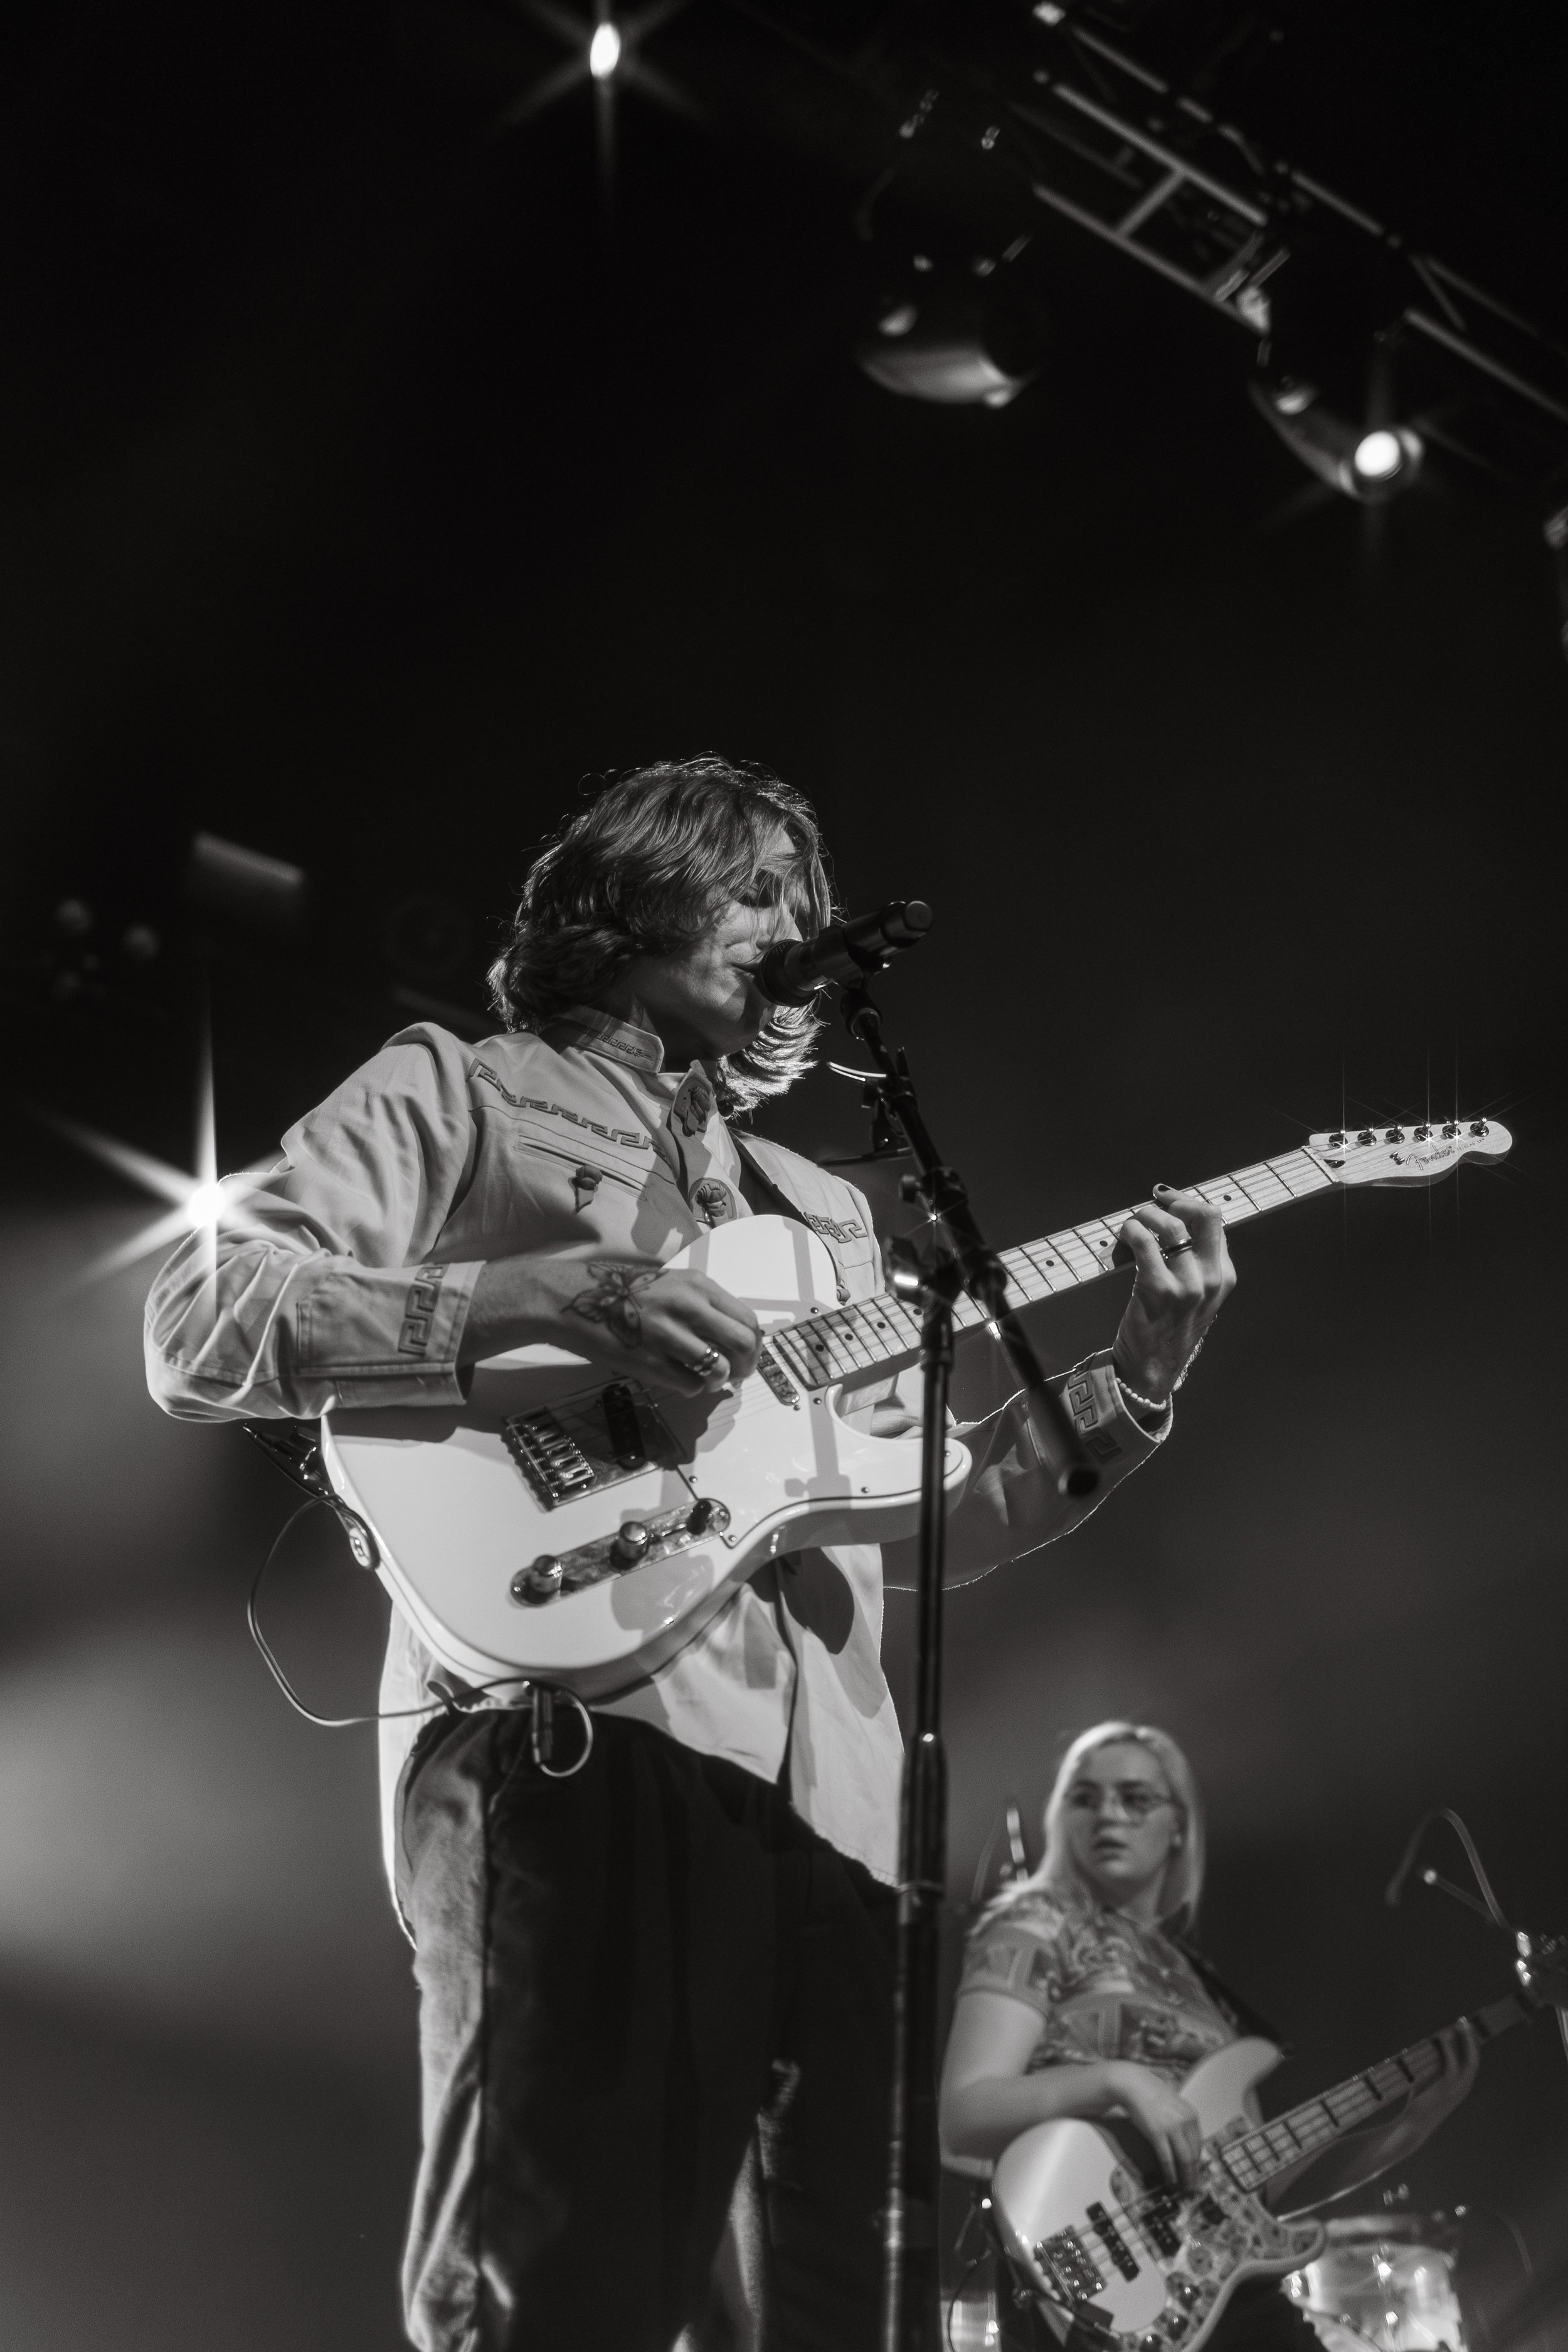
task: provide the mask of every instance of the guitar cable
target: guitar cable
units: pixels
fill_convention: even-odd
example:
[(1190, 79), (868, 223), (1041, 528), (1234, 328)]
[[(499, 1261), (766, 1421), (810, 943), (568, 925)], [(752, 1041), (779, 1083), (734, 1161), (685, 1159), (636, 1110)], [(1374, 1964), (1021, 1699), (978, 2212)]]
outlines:
[[(252, 1582), (246, 1607), (247, 1626), (258, 1653), (286, 1700), (301, 1717), (318, 1728), (339, 1729), (446, 1714), (453, 1719), (478, 1709), (484, 1693), (519, 1686), (533, 1694), (530, 1738), (533, 1761), (545, 1778), (572, 1778), (586, 1763), (595, 1745), (593, 1715), (574, 1693), (541, 1683), (529, 1674), (500, 1677), (443, 1696), (420, 1706), (336, 1717), (324, 1716), (309, 1706), (296, 1692), (259, 1624), (258, 1601), (264, 1581), (289, 1532), (309, 1511), (333, 1507), (324, 1496), (310, 1496), (293, 1510), (273, 1539)], [(583, 1748), (575, 1761), (564, 1769), (552, 1769), (553, 1702), (558, 1696), (575, 1706), (583, 1723)]]

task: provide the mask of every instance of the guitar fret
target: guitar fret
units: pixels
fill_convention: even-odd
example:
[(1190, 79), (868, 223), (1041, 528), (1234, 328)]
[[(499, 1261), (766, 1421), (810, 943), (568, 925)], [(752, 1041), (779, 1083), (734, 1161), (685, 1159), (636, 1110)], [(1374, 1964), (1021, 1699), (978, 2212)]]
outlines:
[(1274, 2121), (1237, 2138), (1220, 2151), (1241, 2187), (1255, 2190), (1279, 2170), (1323, 2147), (1342, 2133), (1363, 2124), (1441, 2071), (1440, 2047), (1436, 2041), (1427, 2041), (1406, 2049), (1321, 2094)]
[(1097, 1278), (1104, 1270), (1075, 1232), (1061, 1233), (1052, 1237), (1058, 1257), (1069, 1273), (1080, 1283)]
[(1331, 1181), (1307, 1152), (1298, 1150), (1268, 1164), (1293, 1198), (1303, 1197), (1321, 1190), (1328, 1189)]
[(1237, 2186), (1248, 2192), (1253, 2192), (1262, 2186), (1268, 2176), (1258, 2166), (1249, 2151), (1250, 2141), (1237, 2140), (1224, 2147), (1218, 2151), (1222, 2161)]
[(1237, 1178), (1227, 1176), (1195, 1188), (1210, 1204), (1220, 1208), (1224, 1223), (1228, 1225), (1258, 1213), (1258, 1204), (1250, 1199)]
[(1025, 1244), (1020, 1252), (1052, 1293), (1073, 1286), (1074, 1277), (1070, 1269), (1064, 1264), (1056, 1239)]
[[(814, 1390), (918, 1352), (921, 1322), (918, 1310), (889, 1293), (870, 1300), (816, 1316), (773, 1336), (773, 1346), (796, 1379)], [(1121, 1230), (1133, 1212), (1129, 1208), (1003, 1252), (1008, 1308), (1026, 1307), (1110, 1273)], [(1191, 1188), (1219, 1209), (1226, 1226), (1329, 1188), (1333, 1181), (1307, 1150), (1297, 1150), (1276, 1160), (1258, 1162)], [(966, 1295), (954, 1303), (954, 1320), (959, 1330), (970, 1330), (987, 1319), (985, 1310)]]
[(1023, 1249), (1014, 1249), (1003, 1253), (1003, 1263), (1007, 1274), (1010, 1288), (1017, 1290), (1019, 1303), (1029, 1304), (1049, 1294), (1049, 1283), (1035, 1265)]
[(1258, 1163), (1235, 1172), (1233, 1181), (1252, 1202), (1255, 1209), (1261, 1211), (1286, 1204), (1296, 1196), (1268, 1163)]

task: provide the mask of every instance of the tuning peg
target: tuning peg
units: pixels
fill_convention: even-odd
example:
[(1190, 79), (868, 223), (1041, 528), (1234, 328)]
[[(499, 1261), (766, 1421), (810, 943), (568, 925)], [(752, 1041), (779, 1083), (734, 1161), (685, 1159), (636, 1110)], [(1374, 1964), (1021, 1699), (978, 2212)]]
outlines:
[(1455, 1139), (1461, 1133), (1460, 1126), (1458, 1120), (1451, 1120), (1444, 1124), (1442, 1130), (1443, 1136), (1447, 1139)]
[(1432, 1130), (1428, 1125), (1423, 1124), (1418, 1126), (1413, 1130), (1414, 1139), (1420, 1141), (1429, 1139)]
[(1373, 1130), (1369, 1128), (1365, 1128), (1359, 1131), (1356, 1139), (1359, 1146), (1370, 1146), (1375, 1142), (1377, 1139)]
[(1390, 1128), (1386, 1132), (1384, 1139), (1388, 1144), (1405, 1140), (1404, 1129), (1396, 1125)]
[(1479, 1119), (1470, 1124), (1469, 1131), (1471, 1135), (1479, 1138), (1487, 1136), (1489, 1131), (1489, 1124), (1485, 1119)]
[(1329, 1135), (1328, 1141), (1331, 1147), (1343, 1147), (1346, 1143), (1346, 1133), (1342, 1130), (1335, 1130)]

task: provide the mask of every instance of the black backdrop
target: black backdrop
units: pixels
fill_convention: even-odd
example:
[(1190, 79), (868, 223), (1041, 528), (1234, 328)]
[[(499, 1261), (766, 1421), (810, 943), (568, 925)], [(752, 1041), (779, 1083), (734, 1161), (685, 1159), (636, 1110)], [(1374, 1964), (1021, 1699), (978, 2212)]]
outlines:
[[(585, 93), (505, 137), (486, 125), (558, 52), (502, 9), (65, 7), (17, 16), (3, 190), (6, 1036), (5, 1580), (0, 1594), (1, 2326), (30, 2352), (396, 2342), (393, 2274), (416, 2123), (407, 1960), (377, 1885), (369, 1740), (314, 1734), (287, 1714), (245, 1643), (242, 1591), (289, 1496), (238, 1438), (163, 1423), (141, 1390), (137, 1329), (146, 1265), (85, 1286), (81, 1270), (156, 1209), (38, 1127), (37, 1103), (185, 1165), (203, 961), (214, 1006), (221, 1164), (240, 1166), (425, 995), (475, 1009), (485, 957), (527, 854), (592, 772), (708, 745), (774, 763), (818, 802), (847, 903), (923, 893), (941, 928), (884, 997), (994, 1233), (1015, 1239), (1289, 1144), (1341, 1117), (1489, 1105), (1519, 1135), (1510, 1168), (1430, 1193), (1318, 1203), (1237, 1235), (1242, 1286), (1182, 1401), (1170, 1451), (1068, 1545), (1010, 1567), (953, 1604), (950, 1657), (955, 1903), (1009, 1791), (1035, 1816), (1064, 1735), (1111, 1711), (1163, 1721), (1189, 1747), (1213, 1809), (1209, 1947), (1294, 2043), (1285, 2086), (1301, 2093), (1501, 1987), (1508, 1955), (1432, 1895), (1389, 1914), (1380, 1890), (1419, 1811), (1458, 1804), (1520, 1916), (1565, 1917), (1562, 1424), (1554, 807), (1566, 730), (1556, 610), (1537, 515), (1436, 480), (1375, 518), (1314, 491), (1245, 404), (1241, 339), (1157, 280), (1064, 237), (1052, 257), (1054, 351), (1043, 381), (1005, 413), (928, 409), (878, 393), (850, 367), (852, 180), (834, 107), (749, 110), (762, 37), (700, 0), (649, 48), (699, 112), (622, 100), (616, 239), (605, 255)], [(1527, 309), (1559, 303), (1564, 188), (1545, 25), (1378, 4), (1281, 15), (1291, 70), (1260, 88), (1304, 160)], [(1559, 2337), (1568, 2068), (1543, 2026), (1491, 2053), (1473, 2100), (1408, 2174), (1417, 2208), (1465, 2202), (1492, 2340)], [(380, 1604), (310, 1529), (280, 1568), (276, 1631), (318, 1701), (369, 1694)], [(310, 912), (289, 935), (225, 922), (202, 949), (177, 881), (189, 835), (203, 827), (308, 869)], [(853, 1090), (816, 1075), (767, 1124), (807, 1150), (855, 1148)], [(1110, 1286), (1048, 1317), (1041, 1342), (1061, 1362), (1114, 1327)], [(889, 1600), (887, 1652), (900, 1696), (909, 1675), (909, 1602)], [(138, 919), (161, 929), (163, 956), (132, 969), (114, 943)], [(94, 909), (86, 950), (52, 924), (66, 894)], [(1521, 2304), (1514, 2224), (1541, 2288)]]

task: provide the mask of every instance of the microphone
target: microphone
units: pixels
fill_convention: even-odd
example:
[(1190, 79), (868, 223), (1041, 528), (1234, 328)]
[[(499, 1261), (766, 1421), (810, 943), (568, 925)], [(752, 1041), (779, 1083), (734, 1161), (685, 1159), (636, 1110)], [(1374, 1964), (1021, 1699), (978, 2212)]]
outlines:
[(932, 910), (925, 901), (911, 899), (889, 902), (875, 913), (836, 922), (812, 940), (777, 943), (766, 950), (752, 976), (760, 992), (774, 1003), (805, 1005), (817, 991), (836, 982), (853, 980), (885, 970), (895, 953), (919, 943), (933, 923)]

